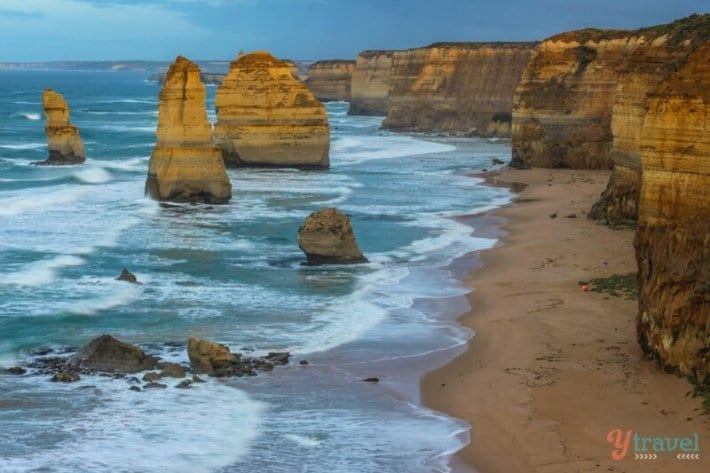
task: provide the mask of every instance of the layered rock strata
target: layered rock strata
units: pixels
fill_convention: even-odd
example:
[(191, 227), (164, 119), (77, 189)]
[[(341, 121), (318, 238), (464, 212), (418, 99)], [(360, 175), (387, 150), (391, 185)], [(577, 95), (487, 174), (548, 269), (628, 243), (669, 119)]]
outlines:
[(206, 91), (200, 79), (200, 67), (180, 55), (171, 66), (160, 94), (157, 140), (150, 159), (145, 192), (157, 200), (183, 202), (227, 203), (231, 198), (231, 185), (219, 150), (213, 143), (212, 127), (207, 117), (205, 105)]
[(334, 208), (327, 208), (315, 212), (308, 216), (298, 232), (298, 244), (307, 257), (307, 263), (315, 265), (322, 264), (346, 264), (367, 262), (357, 244), (349, 217)]
[(323, 102), (334, 101), (351, 101), (351, 89), (352, 73), (355, 67), (355, 61), (341, 60), (328, 60), (326, 61), (318, 61), (310, 66), (305, 83), (317, 99)]
[(70, 123), (70, 113), (68, 105), (62, 95), (51, 89), (46, 89), (43, 93), (43, 107), (46, 118), (45, 132), (47, 140), (49, 155), (46, 161), (32, 163), (38, 165), (65, 165), (80, 164), (85, 162), (84, 146), (80, 136), (79, 129)]
[(295, 76), (290, 65), (275, 58), (267, 52), (256, 52), (241, 56), (231, 64), (231, 68), (217, 92), (215, 100), (218, 120), (215, 129), (215, 137), (222, 150), (224, 161), (228, 166), (267, 166), (317, 168), (329, 168), (330, 129), (325, 109), (306, 86)]
[(363, 51), (358, 56), (352, 73), (350, 106), (348, 114), (352, 115), (385, 116), (388, 111), (390, 81), (392, 72), (393, 58), (394, 51)]
[(697, 382), (710, 386), (710, 191), (710, 107), (710, 39), (705, 28), (705, 39), (683, 64), (675, 65), (664, 80), (648, 94), (640, 144), (642, 173), (639, 209), (639, 225), (635, 240), (640, 286), (638, 329), (639, 343), (646, 352), (655, 357), (668, 369), (690, 377)]
[(388, 97), (389, 104), (387, 116), (383, 123), (383, 128), (401, 131), (452, 133), (480, 136), (510, 136), (510, 131), (514, 91), (537, 43), (439, 43), (426, 47), (394, 52)]

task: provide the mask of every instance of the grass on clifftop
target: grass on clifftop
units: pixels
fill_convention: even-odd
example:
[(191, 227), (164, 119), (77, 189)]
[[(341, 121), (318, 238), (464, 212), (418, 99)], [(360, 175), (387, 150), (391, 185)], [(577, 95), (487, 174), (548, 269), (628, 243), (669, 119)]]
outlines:
[(607, 293), (614, 297), (619, 297), (623, 296), (628, 300), (636, 300), (638, 297), (638, 285), (636, 273), (631, 273), (624, 275), (614, 275), (604, 278), (595, 278), (588, 281), (579, 281), (579, 285), (590, 285), (591, 292)]
[(706, 387), (695, 384), (693, 390), (687, 393), (685, 397), (690, 396), (694, 398), (701, 397), (701, 410), (704, 415), (710, 417), (710, 390)]

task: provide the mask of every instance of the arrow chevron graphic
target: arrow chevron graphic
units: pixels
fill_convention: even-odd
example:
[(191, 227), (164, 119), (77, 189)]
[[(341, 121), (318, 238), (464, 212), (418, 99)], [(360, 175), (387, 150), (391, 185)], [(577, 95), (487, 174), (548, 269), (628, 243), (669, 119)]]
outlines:
[(636, 453), (634, 454), (634, 458), (640, 460), (653, 460), (657, 459), (658, 455), (654, 453)]
[(681, 460), (696, 460), (700, 459), (700, 454), (698, 453), (684, 453), (680, 454), (677, 454), (677, 458)]

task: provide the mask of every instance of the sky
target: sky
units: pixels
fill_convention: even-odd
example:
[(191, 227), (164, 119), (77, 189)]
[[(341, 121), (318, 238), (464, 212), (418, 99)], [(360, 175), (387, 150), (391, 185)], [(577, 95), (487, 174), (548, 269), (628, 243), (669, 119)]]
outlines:
[(343, 0), (0, 0), (0, 62), (30, 62), (60, 60), (171, 60), (179, 53), (198, 60), (235, 58), (238, 51), (269, 50), (278, 57), (303, 60), (316, 59), (353, 58), (364, 49), (403, 49), (421, 46), (440, 41), (504, 41), (539, 40), (560, 32), (588, 27), (609, 28), (634, 28), (669, 22), (692, 13), (708, 13), (709, 0)]

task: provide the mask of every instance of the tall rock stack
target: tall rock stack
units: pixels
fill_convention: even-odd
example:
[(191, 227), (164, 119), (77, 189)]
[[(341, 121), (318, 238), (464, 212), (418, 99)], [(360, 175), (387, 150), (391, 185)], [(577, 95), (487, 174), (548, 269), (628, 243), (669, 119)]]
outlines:
[(647, 109), (641, 139), (642, 184), (640, 193), (639, 222), (635, 243), (640, 285), (639, 314), (637, 323), (639, 342), (645, 351), (658, 359), (668, 369), (690, 377), (698, 382), (710, 385), (710, 79), (710, 41), (706, 30), (704, 42), (662, 82), (648, 94)]
[(363, 51), (358, 55), (355, 67), (352, 73), (351, 97), (348, 115), (385, 116), (388, 111), (390, 81), (392, 72), (393, 58), (394, 51)]
[(351, 101), (351, 87), (352, 73), (355, 66), (355, 61), (343, 60), (327, 60), (313, 63), (309, 69), (308, 76), (305, 83), (313, 93), (316, 98), (322, 102), (335, 101)]
[(224, 161), (228, 166), (266, 166), (316, 168), (329, 168), (330, 133), (327, 115), (324, 107), (301, 81), (295, 77), (291, 66), (275, 58), (267, 52), (255, 52), (240, 57), (232, 63), (230, 70), (217, 92), (215, 101), (218, 119), (215, 129), (216, 140), (222, 150)]
[(401, 131), (453, 133), (480, 136), (510, 136), (513, 93), (537, 43), (438, 43), (427, 47), (394, 52), (388, 99), (389, 104), (387, 116), (383, 123), (383, 128)]
[(62, 95), (50, 89), (46, 89), (43, 93), (43, 107), (46, 118), (45, 131), (49, 153), (47, 160), (32, 164), (43, 165), (63, 165), (80, 164), (85, 162), (84, 146), (80, 136), (79, 129), (70, 123), (69, 107)]
[(231, 198), (231, 185), (219, 149), (213, 145), (212, 127), (207, 117), (205, 105), (206, 91), (200, 77), (200, 70), (198, 66), (182, 56), (178, 56), (168, 70), (165, 82), (160, 93), (157, 141), (151, 156), (146, 185), (146, 193), (157, 200), (183, 202), (227, 203)]

